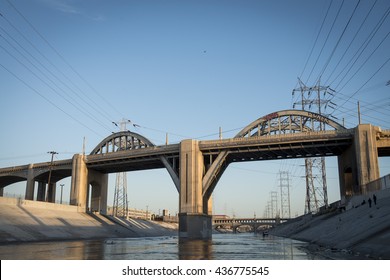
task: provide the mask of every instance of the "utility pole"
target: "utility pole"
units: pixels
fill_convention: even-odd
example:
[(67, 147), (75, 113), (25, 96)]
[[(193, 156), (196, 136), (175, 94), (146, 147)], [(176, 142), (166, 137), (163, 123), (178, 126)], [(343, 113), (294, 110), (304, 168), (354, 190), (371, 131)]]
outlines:
[(46, 193), (46, 197), (45, 201), (48, 202), (53, 202), (51, 201), (50, 201), (49, 196), (51, 192), (49, 191), (51, 182), (51, 175), (52, 171), (53, 159), (55, 154), (59, 154), (58, 153), (54, 151), (50, 151), (47, 153), (51, 154), (51, 161), (49, 167), (49, 173), (47, 187)]
[[(305, 158), (306, 184), (305, 213), (317, 212), (321, 206), (328, 207), (328, 201), (326, 175), (325, 157), (319, 158)], [(330, 100), (334, 95), (334, 90), (327, 86), (321, 86), (320, 81), (314, 86), (306, 86), (298, 77), (299, 87), (293, 90), (293, 96), (297, 91), (300, 95), (300, 101), (293, 103), (293, 109), (296, 105), (300, 105), (302, 110), (314, 112), (329, 117), (333, 117), (325, 113), (327, 108), (335, 109), (337, 105)], [(326, 124), (320, 121), (318, 127), (313, 127), (313, 131), (321, 131), (326, 129)]]
[[(128, 217), (128, 207), (127, 184), (127, 177), (126, 172), (120, 172), (116, 174), (116, 179), (114, 196), (113, 209), (113, 216), (121, 217), (126, 218)], [(127, 131), (126, 125), (132, 121), (123, 119), (119, 123), (112, 122), (115, 126), (120, 127), (120, 131)], [(124, 150), (126, 146), (125, 140), (121, 140), (117, 143), (115, 143), (117, 150)]]

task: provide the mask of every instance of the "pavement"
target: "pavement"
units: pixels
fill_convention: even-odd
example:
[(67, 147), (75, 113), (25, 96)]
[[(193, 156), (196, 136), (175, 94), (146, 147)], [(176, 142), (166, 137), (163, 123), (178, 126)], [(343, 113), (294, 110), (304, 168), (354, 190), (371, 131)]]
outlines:
[[(308, 242), (307, 249), (332, 259), (390, 259), (390, 189), (386, 189), (375, 193), (377, 200), (376, 206), (373, 202), (370, 208), (368, 200), (374, 193), (368, 195), (355, 197), (345, 205), (345, 210), (337, 209), (321, 215), (307, 215), (296, 218), (270, 231), (271, 234), (290, 238)], [(362, 204), (364, 200), (366, 203)]]
[(41, 241), (58, 240), (102, 239), (109, 238), (138, 237), (145, 237), (169, 235), (177, 235), (177, 225), (168, 223), (132, 219), (125, 221), (98, 214), (90, 214), (79, 212), (76, 206), (52, 204), (42, 202), (23, 200), (11, 198), (0, 197), (0, 243)]

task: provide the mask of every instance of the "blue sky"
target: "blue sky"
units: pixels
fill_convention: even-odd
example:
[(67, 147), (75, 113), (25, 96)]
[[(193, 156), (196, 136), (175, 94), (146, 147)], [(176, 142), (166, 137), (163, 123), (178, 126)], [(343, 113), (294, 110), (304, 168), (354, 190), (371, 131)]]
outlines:
[[(390, 79), (390, 47), (388, 11), (390, 4), (388, 0), (368, 1), (307, 1), (182, 1), (22, 0), (0, 0), (0, 90), (1, 94), (0, 111), (0, 167), (48, 161), (50, 157), (47, 151), (57, 151), (56, 159), (66, 159), (81, 151), (85, 136), (87, 154), (104, 138), (117, 128), (110, 123), (125, 118), (140, 126), (132, 129), (148, 138), (156, 144), (164, 144), (167, 132), (170, 144), (188, 138), (203, 140), (218, 138), (218, 131), (221, 126), (224, 138), (233, 137), (240, 129), (259, 117), (278, 110), (289, 109), (296, 100), (291, 95), (299, 77), (308, 85), (314, 85), (321, 75), (321, 82), (336, 90), (333, 102), (339, 106), (332, 113), (340, 122), (343, 118), (347, 127), (357, 126), (357, 100), (361, 103), (362, 121), (389, 129), (390, 86), (385, 85)], [(271, 191), (278, 191), (278, 171), (289, 171), (291, 180), (291, 206), (293, 215), (303, 213), (305, 196), (303, 160), (278, 161), (232, 164), (225, 172), (214, 193), (214, 213), (241, 216), (262, 216)], [(157, 212), (165, 207), (175, 214), (178, 208), (178, 194), (166, 170), (153, 170), (128, 173), (128, 193), (130, 206)], [(331, 202), (339, 198), (336, 158), (327, 158), (328, 189)], [(16, 184), (6, 188), (5, 193), (23, 193), (24, 184)], [(390, 173), (389, 159), (380, 159), (381, 175)], [(109, 205), (112, 201), (115, 175), (110, 175)], [(63, 181), (68, 196), (70, 182), (69, 178)]]

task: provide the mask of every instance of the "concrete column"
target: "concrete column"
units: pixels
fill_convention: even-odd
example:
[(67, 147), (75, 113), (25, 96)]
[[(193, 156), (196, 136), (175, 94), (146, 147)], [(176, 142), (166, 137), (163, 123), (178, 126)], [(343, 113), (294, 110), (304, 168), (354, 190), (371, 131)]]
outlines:
[(88, 170), (86, 164), (84, 160), (84, 155), (80, 154), (77, 154), (73, 156), (72, 174), (70, 200), (70, 205), (77, 205), (82, 212), (86, 212), (87, 204), (88, 179)]
[(38, 201), (45, 201), (46, 189), (46, 183), (44, 182), (38, 182), (37, 200)]
[(376, 135), (377, 129), (373, 126), (369, 124), (364, 124), (358, 126), (355, 132), (355, 138), (356, 160), (358, 176), (358, 182), (359, 186), (363, 188), (362, 191), (364, 193), (366, 184), (379, 178), (380, 174), (379, 173), (378, 152), (376, 140)]
[(48, 195), (47, 202), (55, 203), (56, 189), (56, 183), (52, 182), (51, 181), (50, 185), (46, 186), (48, 187), (47, 197)]
[(34, 192), (35, 182), (34, 177), (33, 164), (30, 164), (28, 168), (28, 172), (27, 179), (26, 188), (25, 199), (28, 200), (34, 200)]
[(378, 154), (376, 142), (376, 130), (372, 125), (366, 124), (356, 126), (353, 144), (338, 157), (339, 172), (340, 192), (341, 197), (363, 194), (365, 191), (365, 185), (370, 182), (379, 178), (379, 171)]
[(204, 168), (203, 156), (200, 150), (198, 141), (194, 140), (185, 140), (181, 142), (180, 149), (180, 192), (179, 207), (180, 211), (179, 216), (179, 238), (190, 239), (210, 239), (212, 230), (211, 225), (211, 217), (207, 213), (203, 213), (203, 192), (202, 183)]
[(102, 214), (107, 214), (107, 204), (108, 182), (108, 174), (104, 174), (93, 170), (89, 170), (88, 175), (88, 181), (91, 186), (91, 193), (87, 194), (91, 197), (91, 205), (89, 205), (90, 211), (94, 212), (98, 212)]

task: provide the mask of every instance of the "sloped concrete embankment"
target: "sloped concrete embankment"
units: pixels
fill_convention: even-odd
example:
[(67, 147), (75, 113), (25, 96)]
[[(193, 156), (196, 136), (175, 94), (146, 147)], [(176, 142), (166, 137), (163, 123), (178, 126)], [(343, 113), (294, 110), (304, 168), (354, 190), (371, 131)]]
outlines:
[[(359, 258), (390, 259), (390, 188), (376, 193), (377, 199), (377, 204), (372, 203), (371, 208), (367, 202), (369, 196), (359, 196), (350, 201), (343, 212), (335, 211), (324, 215), (316, 216), (306, 215), (295, 219), (272, 230), (271, 234), (309, 242), (312, 246), (309, 248), (328, 253), (329, 257), (340, 258)], [(366, 203), (362, 205), (364, 199)]]
[(0, 197), (0, 243), (55, 240), (101, 239), (108, 238), (135, 237), (171, 235), (176, 235), (177, 231), (173, 225), (156, 223), (151, 221), (137, 220), (126, 221), (126, 225), (102, 215), (90, 215), (85, 213), (79, 212), (76, 206), (52, 204), (41, 202)]

